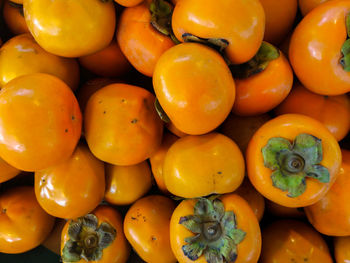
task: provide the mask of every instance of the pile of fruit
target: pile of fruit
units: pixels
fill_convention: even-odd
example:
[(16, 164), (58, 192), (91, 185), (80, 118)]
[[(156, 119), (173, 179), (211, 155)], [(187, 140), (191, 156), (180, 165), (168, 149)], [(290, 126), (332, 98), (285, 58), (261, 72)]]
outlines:
[(73, 0), (1, 0), (0, 101), (0, 253), (19, 254), (43, 245), (59, 254), (63, 263), (84, 262), (115, 263), (134, 262), (165, 263), (280, 263), (284, 262), (305, 263), (350, 262), (350, 0)]

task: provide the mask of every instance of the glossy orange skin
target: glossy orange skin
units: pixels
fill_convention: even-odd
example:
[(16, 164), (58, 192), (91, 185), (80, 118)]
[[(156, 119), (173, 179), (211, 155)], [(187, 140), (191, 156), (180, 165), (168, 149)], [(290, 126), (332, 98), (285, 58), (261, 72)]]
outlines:
[(297, 208), (287, 207), (279, 205), (267, 199), (266, 198), (266, 203), (265, 201), (267, 211), (272, 215), (276, 217), (287, 218), (301, 218), (305, 217), (305, 213), (301, 210)]
[(112, 39), (114, 34), (116, 21), (115, 9), (112, 1), (80, 0), (69, 2), (65, 0), (24, 0), (23, 3), (25, 20), (31, 33), (40, 46), (49, 52), (56, 55), (67, 57), (79, 57), (92, 54), (108, 46)]
[(335, 237), (334, 240), (334, 253), (336, 261), (336, 263), (346, 263), (350, 261), (350, 237), (348, 236), (346, 237)]
[(145, 0), (115, 0), (115, 2), (121, 5), (126, 7), (130, 7), (138, 5), (144, 1)]
[(35, 197), (34, 188), (27, 186), (18, 187), (12, 188), (4, 192), (0, 196), (0, 252), (3, 253), (14, 254), (26, 252), (40, 245), (50, 233), (55, 221), (54, 218), (47, 214), (40, 206)]
[(107, 47), (93, 54), (81, 57), (79, 59), (80, 64), (87, 69), (93, 73), (100, 76), (107, 77), (117, 77), (122, 75), (128, 72), (131, 68), (130, 64), (122, 52), (119, 46), (114, 39)]
[(139, 200), (131, 206), (126, 215), (124, 221), (124, 231), (127, 239), (139, 256), (145, 261), (149, 263), (156, 263), (160, 262), (165, 263), (175, 263), (176, 260), (171, 248), (169, 234), (170, 220), (175, 207), (174, 202), (169, 198), (157, 195), (145, 197)]
[(350, 129), (350, 101), (348, 95), (328, 96), (324, 96), (313, 93), (306, 89), (301, 84), (296, 84), (289, 95), (275, 110), (278, 115), (290, 113), (295, 113), (309, 116), (321, 122), (333, 135), (338, 141), (344, 138), (348, 133)]
[(11, 80), (17, 77), (33, 73), (45, 73), (53, 75), (64, 81), (70, 88), (74, 90), (77, 88), (79, 81), (79, 66), (76, 60), (64, 58), (48, 53), (38, 45), (30, 34), (23, 34), (14, 37), (5, 43), (0, 50), (0, 87), (2, 87)]
[(56, 218), (56, 221), (54, 226), (50, 234), (49, 235), (42, 244), (45, 247), (53, 252), (58, 255), (60, 255), (60, 250), (61, 234), (64, 227), (66, 223), (66, 220)]
[[(123, 229), (123, 221), (122, 217), (118, 211), (114, 208), (107, 206), (100, 205), (92, 212), (98, 219), (98, 226), (103, 222), (109, 223), (112, 227), (116, 229), (117, 234), (114, 240), (107, 248), (103, 249), (102, 254), (103, 252), (102, 258), (98, 261), (88, 261), (94, 263), (126, 263), (130, 253), (130, 247), (125, 237)], [(61, 254), (65, 243), (69, 240), (68, 232), (69, 220), (65, 225), (62, 231), (61, 238)], [(83, 259), (82, 259), (76, 263), (83, 263), (87, 262)], [(67, 263), (66, 261), (62, 263)]]
[(21, 13), (21, 9), (17, 7), (11, 6), (9, 0), (5, 0), (7, 1), (4, 1), (3, 12), (3, 17), (6, 24), (12, 33), (16, 35), (24, 33), (29, 33), (29, 30), (27, 26), (24, 18)]
[(231, 113), (220, 127), (220, 132), (232, 139), (235, 143), (236, 142), (242, 152), (245, 153), (246, 149), (251, 138), (258, 129), (271, 118), (268, 114), (264, 114), (256, 116), (243, 116), (245, 117), (235, 115)]
[(48, 214), (61, 218), (74, 219), (85, 215), (97, 207), (104, 197), (105, 185), (105, 181), (104, 164), (92, 155), (87, 146), (80, 144), (69, 159), (64, 162), (46, 169), (35, 172), (35, 191), (37, 199), (41, 206)]
[(78, 89), (77, 94), (77, 99), (79, 103), (81, 111), (84, 112), (87, 103), (92, 94), (93, 94), (98, 90), (110, 84), (114, 83), (119, 82), (118, 80), (107, 78), (96, 78), (89, 80), (86, 82)]
[(243, 116), (253, 116), (265, 113), (273, 109), (285, 99), (291, 90), (293, 83), (293, 72), (288, 61), (280, 51), (280, 55), (277, 59), (270, 61), (266, 69), (261, 72), (244, 79), (235, 79), (236, 89), (236, 99), (232, 109), (233, 113)]
[(170, 133), (165, 133), (163, 137), (163, 140), (161, 145), (158, 149), (150, 158), (152, 173), (154, 177), (158, 187), (163, 193), (168, 194), (169, 192), (166, 187), (164, 180), (163, 171), (163, 166), (165, 157), (168, 150), (178, 139), (178, 137)]
[[(246, 232), (246, 235), (243, 241), (237, 245), (237, 254), (238, 256), (235, 263), (256, 263), (259, 259), (261, 248), (261, 236), (259, 223), (254, 213), (248, 203), (241, 197), (235, 194), (228, 194), (220, 197), (220, 199), (223, 203), (226, 211), (233, 211), (236, 216), (237, 228)], [(196, 200), (194, 199), (189, 199), (181, 202), (175, 210), (171, 218), (170, 227), (170, 240), (172, 249), (179, 263), (206, 263), (204, 256), (199, 257), (197, 260), (193, 261), (187, 258), (183, 253), (182, 246), (186, 244), (184, 240), (186, 238), (195, 235), (179, 223), (181, 217), (189, 215), (193, 215), (193, 210)]]
[[(78, 103), (71, 89), (62, 81), (56, 77), (50, 75), (39, 73), (19, 77), (11, 81), (1, 89), (0, 96), (0, 156), (11, 165), (18, 169), (25, 171), (35, 171), (47, 168), (62, 162), (70, 157), (76, 146), (81, 134), (82, 118)], [(31, 127), (29, 131), (27, 127)]]
[(85, 137), (92, 153), (99, 159), (112, 164), (119, 165), (131, 165), (139, 163), (149, 158), (156, 150), (160, 146), (162, 138), (163, 124), (156, 111), (154, 106), (155, 98), (150, 92), (140, 87), (124, 84), (111, 84), (95, 92), (90, 98), (86, 107), (84, 117)]
[(179, 1), (175, 6), (172, 18), (172, 26), (174, 33), (178, 40), (183, 41), (182, 34), (189, 33), (202, 38), (224, 38), (230, 43), (226, 49), (226, 54), (232, 63), (237, 64), (243, 63), (249, 60), (255, 55), (259, 48), (263, 38), (265, 26), (265, 16), (263, 8), (259, 0), (239, 0), (233, 1), (217, 0), (219, 1), (203, 0), (199, 5), (197, 0), (188, 0), (184, 1)]
[(298, 0), (298, 4), (301, 12), (303, 16), (305, 16), (312, 10), (323, 3), (327, 2), (332, 0)]
[[(339, 172), (342, 158), (339, 146), (333, 135), (318, 121), (304, 115), (292, 114), (286, 114), (277, 117), (269, 121), (259, 128), (252, 138), (248, 146), (246, 153), (247, 170), (249, 178), (254, 187), (266, 198), (280, 205), (288, 207), (304, 207), (315, 203), (325, 196), (325, 195), (335, 181)], [(271, 178), (272, 170), (264, 166), (263, 156), (261, 150), (267, 143), (270, 138), (277, 137), (281, 137), (293, 141), (297, 135), (303, 133), (307, 133), (321, 139), (323, 152), (323, 159), (320, 164), (328, 169), (330, 176), (330, 183), (322, 183), (314, 179), (306, 178), (306, 188), (305, 192), (297, 197), (292, 198), (287, 196), (288, 193), (281, 190), (273, 185)]]
[(259, 221), (261, 220), (264, 214), (265, 208), (265, 201), (263, 196), (258, 192), (255, 189), (251, 184), (248, 178), (245, 178), (242, 184), (241, 185), (234, 193), (240, 196), (244, 199), (245, 199), (252, 209), (258, 220)]
[(172, 122), (168, 122), (170, 123), (166, 123), (165, 125), (168, 130), (173, 134), (176, 136), (181, 138), (188, 135), (188, 134), (185, 133), (181, 131), (177, 128), (175, 126)]
[(261, 3), (264, 9), (266, 22), (265, 25), (265, 29), (264, 40), (273, 44), (277, 45), (285, 38), (289, 31), (291, 31), (296, 16), (298, 5), (298, 0), (278, 0), (280, 1), (272, 0), (260, 0)]
[(309, 221), (314, 227), (320, 233), (332, 236), (350, 236), (350, 209), (347, 204), (350, 196), (349, 190), (350, 184), (350, 151), (342, 150), (342, 156), (343, 160), (342, 164), (342, 168), (335, 182), (325, 196), (318, 202), (310, 206), (304, 208)]
[[(148, 162), (144, 161), (140, 163), (135, 165), (125, 166), (106, 165), (106, 183), (105, 200), (110, 203), (116, 205), (129, 205), (133, 203), (144, 195), (148, 192), (152, 185), (151, 171)], [(132, 186), (132, 189), (129, 187)]]
[(17, 169), (13, 167), (7, 163), (2, 159), (0, 157), (0, 183), (7, 181), (11, 179), (20, 173), (20, 170)]
[(230, 112), (235, 99), (235, 85), (230, 71), (224, 60), (217, 52), (210, 48), (200, 44), (194, 43), (182, 43), (170, 49), (164, 53), (157, 63), (153, 78), (153, 84), (155, 92), (160, 104), (178, 130), (189, 134), (196, 135), (208, 133), (213, 130), (223, 122)]
[(302, 262), (317, 263), (331, 263), (333, 262), (326, 243), (323, 239), (322, 236), (311, 227), (302, 222), (294, 220), (282, 220), (273, 223), (262, 231), (262, 235), (263, 241), (260, 262), (263, 263), (272, 263), (270, 262), (279, 263)]
[(292, 36), (289, 51), (289, 59), (296, 75), (303, 85), (308, 89), (316, 93), (324, 95), (339, 95), (350, 91), (350, 72), (346, 72), (341, 65), (339, 61), (341, 57), (341, 48), (347, 37), (345, 18), (350, 9), (350, 2), (346, 0), (340, 0), (338, 1), (330, 1), (323, 4), (314, 10), (301, 21), (296, 28)]
[(230, 138), (218, 133), (209, 133), (209, 134), (198, 136), (187, 136), (179, 139), (171, 146), (165, 156), (163, 168), (163, 175), (166, 187), (171, 194), (186, 198), (193, 198), (210, 195), (215, 193), (222, 194), (231, 192), (238, 188), (242, 182), (244, 177), (245, 168), (243, 156), (237, 145)]
[(162, 34), (155, 29), (151, 24), (151, 14), (149, 10), (149, 6), (146, 2), (137, 6), (124, 9), (120, 19), (116, 35), (121, 50), (129, 61), (138, 71), (147, 76), (152, 77), (156, 64), (163, 53), (174, 45), (173, 41), (169, 37)]

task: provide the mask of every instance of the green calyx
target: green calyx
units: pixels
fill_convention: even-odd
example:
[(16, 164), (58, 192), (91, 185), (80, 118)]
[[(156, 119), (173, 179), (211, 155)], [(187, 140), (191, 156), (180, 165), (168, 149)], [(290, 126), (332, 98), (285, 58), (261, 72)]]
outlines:
[(313, 178), (318, 180), (323, 183), (328, 183), (330, 180), (330, 175), (328, 169), (320, 164), (323, 158), (322, 145), (321, 140), (309, 134), (299, 134), (294, 140), (293, 144), (284, 138), (278, 137), (271, 138), (268, 142), (266, 146), (262, 148), (262, 153), (265, 167), (273, 170), (271, 177), (274, 186), (282, 190), (289, 192), (287, 196), (292, 198), (299, 196), (305, 192), (306, 188), (306, 177)]
[(109, 223), (103, 222), (98, 226), (98, 220), (96, 216), (92, 214), (87, 215), (76, 220), (72, 220), (69, 225), (68, 230), (69, 240), (65, 244), (62, 253), (62, 261), (67, 263), (72, 262), (77, 262), (83, 259), (87, 261), (97, 261), (101, 259), (103, 253), (103, 249), (107, 248), (114, 240), (117, 234), (116, 231)]
[(223, 52), (225, 49), (229, 44), (229, 43), (226, 39), (220, 38), (203, 38), (193, 35), (189, 33), (184, 33), (182, 36), (184, 42), (190, 42), (199, 43), (210, 47), (216, 50), (223, 55)]
[(212, 200), (205, 198), (200, 198), (194, 206), (194, 214), (182, 217), (181, 216), (179, 223), (196, 235), (184, 239), (187, 244), (182, 247), (183, 254), (194, 262), (196, 260), (203, 255), (208, 263), (213, 263), (234, 262), (237, 257), (237, 245), (244, 240), (246, 233), (242, 230), (237, 228), (235, 215), (233, 211), (225, 211), (223, 204), (219, 199)]
[(171, 23), (171, 19), (173, 11), (173, 6), (168, 2), (164, 0), (153, 0), (149, 7), (151, 14), (151, 25), (159, 32), (167, 36), (171, 37), (174, 43), (178, 44), (180, 43), (176, 38), (173, 33)]
[(347, 38), (343, 45), (342, 46), (341, 50), (342, 56), (340, 60), (340, 63), (345, 71), (349, 72), (350, 70), (350, 12), (346, 17), (346, 22)]
[(261, 72), (266, 69), (269, 64), (270, 61), (277, 59), (280, 55), (280, 53), (278, 49), (272, 45), (266, 42), (262, 42), (262, 43), (257, 53), (252, 59), (245, 63), (237, 65), (230, 65), (230, 68), (233, 75), (236, 78), (242, 79), (247, 78), (253, 75)]
[(157, 98), (156, 99), (154, 103), (155, 108), (157, 113), (161, 120), (165, 122), (165, 123), (169, 123), (170, 121), (170, 119), (161, 106)]
[(8, 2), (11, 7), (18, 9), (20, 14), (24, 17), (24, 13), (23, 6), (22, 4), (15, 3), (11, 1)]

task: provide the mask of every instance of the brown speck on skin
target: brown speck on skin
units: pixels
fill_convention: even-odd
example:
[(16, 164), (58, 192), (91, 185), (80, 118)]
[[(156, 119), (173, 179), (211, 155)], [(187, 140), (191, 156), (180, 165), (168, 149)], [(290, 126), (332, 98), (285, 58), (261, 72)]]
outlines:
[(151, 239), (152, 241), (156, 241), (158, 239), (154, 236), (152, 236)]
[(122, 104), (123, 103), (127, 101), (124, 99), (121, 100)]
[(75, 120), (75, 116), (72, 116), (71, 119), (74, 120)]
[(131, 218), (132, 220), (136, 220), (138, 218), (132, 217)]
[(106, 114), (106, 111), (103, 111), (103, 114)]
[(5, 214), (7, 211), (6, 207), (5, 209), (4, 207), (1, 211), (1, 213)]
[(136, 118), (132, 120), (131, 123), (134, 124), (138, 122), (138, 120)]
[(143, 221), (146, 222), (146, 218), (147, 217), (143, 216)]
[(47, 181), (44, 179), (42, 179), (42, 183), (45, 183)]
[(222, 174), (222, 172), (220, 171), (218, 171), (217, 174)]
[(68, 129), (65, 129), (66, 134), (68, 131)]
[(99, 104), (103, 103), (101, 102), (103, 101), (98, 101)]
[(304, 262), (307, 262), (308, 260), (308, 258), (304, 258)]

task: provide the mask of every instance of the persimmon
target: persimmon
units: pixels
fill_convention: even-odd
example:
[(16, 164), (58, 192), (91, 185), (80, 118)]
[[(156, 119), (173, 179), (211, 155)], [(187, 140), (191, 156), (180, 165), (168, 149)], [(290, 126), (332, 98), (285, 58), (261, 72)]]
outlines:
[(332, 263), (333, 261), (326, 243), (320, 234), (307, 224), (296, 220), (280, 220), (271, 224), (262, 231), (262, 239), (263, 241), (261, 255), (259, 262), (264, 263), (278, 262), (282, 263), (293, 262), (324, 263)]
[(7, 163), (2, 159), (0, 157), (0, 183), (4, 182), (10, 179), (11, 179), (20, 173), (20, 170), (17, 169), (13, 167)]
[(150, 161), (153, 175), (155, 179), (156, 183), (158, 187), (162, 192), (166, 194), (169, 193), (166, 187), (164, 180), (163, 170), (163, 166), (166, 154), (168, 150), (178, 139), (179, 138), (175, 136), (170, 133), (165, 133), (163, 137), (163, 140), (161, 145), (155, 153), (150, 157)]
[(278, 115), (290, 113), (295, 113), (309, 116), (321, 122), (333, 135), (339, 141), (347, 135), (350, 129), (350, 101), (348, 95), (328, 96), (324, 96), (317, 94), (311, 92), (298, 83), (293, 88), (291, 92), (288, 96), (275, 110)]
[[(110, 203), (116, 205), (129, 205), (133, 203), (147, 193), (150, 189), (152, 185), (151, 171), (148, 162), (144, 161), (138, 164), (126, 166), (119, 166), (107, 164), (106, 167), (106, 183), (105, 200)], [(132, 184), (132, 190), (129, 188)]]
[(83, 216), (95, 209), (102, 200), (104, 196), (105, 186), (105, 182), (104, 163), (95, 158), (89, 150), (87, 146), (79, 144), (69, 159), (57, 165), (35, 172), (35, 193), (38, 201), (41, 206), (48, 214), (61, 218), (74, 219)]
[(0, 154), (1, 158), (11, 165), (20, 170), (29, 171), (35, 171), (47, 168), (60, 163), (68, 159), (73, 152), (77, 144), (81, 134), (82, 118), (78, 103), (71, 89), (61, 80), (56, 77), (46, 74), (40, 73), (36, 73), (15, 78), (4, 86), (0, 92)]
[(54, 226), (50, 234), (49, 235), (42, 244), (45, 247), (53, 252), (58, 255), (60, 255), (60, 247), (61, 237), (62, 231), (66, 223), (66, 220), (57, 218)]
[(266, 205), (266, 209), (269, 213), (275, 217), (286, 218), (300, 218), (305, 217), (305, 213), (304, 212), (301, 208), (289, 207), (282, 206), (275, 203), (267, 199), (265, 203)]
[(170, 120), (169, 122), (165, 124), (166, 128), (173, 134), (178, 137), (183, 137), (189, 135), (181, 131), (177, 128), (175, 126)]
[(258, 52), (253, 59), (243, 65), (239, 65), (233, 68), (233, 73), (236, 86), (236, 98), (232, 109), (233, 113), (243, 116), (252, 116), (265, 113), (273, 109), (285, 99), (291, 90), (293, 82), (293, 73), (288, 61), (283, 54), (283, 53), (269, 43), (263, 42), (263, 43)]
[(264, 9), (266, 22), (265, 25), (265, 29), (264, 40), (273, 44), (278, 45), (287, 35), (291, 30), (296, 16), (298, 5), (298, 0), (278, 0), (280, 1), (272, 0), (260, 0), (261, 3)]
[(305, 16), (312, 10), (323, 3), (327, 2), (332, 0), (298, 0), (298, 4), (301, 12), (303, 16)]
[(172, 249), (179, 263), (190, 263), (194, 262), (198, 263), (215, 262), (256, 263), (259, 258), (261, 247), (261, 237), (259, 223), (254, 213), (247, 202), (241, 197), (235, 194), (228, 194), (213, 200), (204, 198), (196, 199), (188, 199), (181, 202), (175, 210), (171, 218), (170, 227), (170, 237)]
[(94, 78), (85, 82), (78, 90), (76, 95), (82, 112), (86, 111), (85, 110), (86, 105), (91, 96), (98, 90), (110, 84), (120, 82), (120, 81), (116, 79), (106, 78)]
[(193, 36), (206, 39), (213, 43), (218, 43), (222, 48), (226, 47), (225, 52), (230, 61), (235, 64), (239, 64), (249, 61), (257, 52), (263, 39), (265, 24), (265, 17), (264, 10), (259, 0), (239, 0), (233, 1), (217, 0), (219, 1), (203, 0), (199, 5), (197, 0), (187, 0), (185, 1), (179, 1), (175, 6), (172, 18), (172, 26), (174, 33), (178, 40), (185, 41), (188, 36)]
[(7, 1), (4, 1), (3, 12), (3, 17), (5, 22), (7, 26), (11, 31), (12, 33), (16, 35), (24, 33), (29, 33), (29, 30), (26, 24), (23, 13), (23, 6), (20, 4), (13, 3), (13, 2), (9, 0), (5, 0)]
[(293, 33), (290, 44), (289, 53), (289, 59), (296, 75), (305, 88), (322, 95), (338, 95), (346, 93), (350, 91), (350, 62), (348, 54), (350, 42), (347, 40), (350, 36), (350, 17), (349, 13), (350, 7), (350, 2), (346, 0), (341, 1), (331, 1), (324, 3), (304, 17), (302, 21), (297, 26)]
[(246, 150), (246, 149), (251, 138), (258, 129), (271, 118), (268, 114), (264, 114), (256, 116), (243, 116), (245, 117), (234, 115), (232, 112), (223, 123), (220, 127), (220, 132), (233, 140), (239, 147), (243, 154)]
[(334, 240), (334, 252), (335, 258), (337, 263), (345, 263), (349, 262), (350, 258), (350, 236), (346, 236), (348, 237), (335, 237)]
[(165, 263), (175, 263), (176, 259), (171, 248), (169, 235), (170, 221), (175, 205), (173, 201), (167, 197), (156, 195), (151, 195), (138, 200), (129, 209), (124, 220), (124, 230), (126, 237), (139, 256), (145, 261), (151, 263), (156, 263), (160, 262)]
[[(156, 64), (163, 53), (174, 45), (174, 43), (169, 36), (161, 33), (152, 25), (151, 20), (155, 23), (152, 19), (152, 15), (149, 4), (145, 1), (144, 3), (137, 6), (131, 7), (124, 9), (119, 22), (116, 34), (117, 40), (121, 50), (129, 61), (138, 71), (147, 76), (152, 77)], [(168, 3), (169, 15), (171, 14), (170, 7)], [(156, 9), (153, 13), (156, 15)]]
[(25, 20), (30, 31), (37, 42), (42, 47), (47, 51), (53, 54), (66, 57), (79, 57), (92, 54), (108, 46), (112, 39), (114, 34), (116, 22), (115, 8), (112, 1), (81, 0), (77, 1), (69, 2), (65, 0), (24, 0), (23, 3)]
[(148, 91), (140, 87), (124, 84), (112, 84), (100, 89), (91, 96), (86, 106), (84, 119), (85, 137), (90, 149), (95, 156), (101, 160), (116, 165), (131, 165), (139, 163), (149, 158), (161, 144), (163, 128), (163, 124), (154, 107), (155, 99), (154, 95)]
[(144, 1), (145, 0), (115, 0), (115, 2), (125, 7), (130, 7), (138, 5)]
[(173, 47), (165, 52), (158, 61), (153, 78), (153, 84), (155, 92), (161, 106), (175, 127), (181, 131), (188, 134), (196, 135), (208, 133), (218, 127), (226, 118), (231, 110), (235, 97), (235, 85), (230, 71), (224, 60), (219, 53), (212, 49), (203, 45), (196, 43), (184, 43)]
[(33, 187), (27, 186), (16, 186), (18, 187), (11, 188), (0, 194), (0, 252), (3, 253), (14, 254), (26, 252), (40, 245), (50, 233), (55, 221), (53, 217), (49, 215), (41, 208), (36, 199)]
[(325, 196), (318, 202), (310, 206), (304, 208), (306, 214), (309, 221), (317, 231), (323, 234), (334, 236), (350, 236), (350, 209), (347, 204), (350, 195), (349, 191), (350, 183), (350, 151), (342, 150), (342, 168), (335, 182)]
[(244, 177), (245, 168), (243, 156), (237, 145), (230, 138), (218, 133), (209, 133), (209, 134), (198, 136), (188, 136), (178, 139), (168, 150), (165, 157), (163, 167), (163, 174), (165, 185), (169, 192), (177, 196), (188, 198), (193, 198), (215, 194), (222, 194), (231, 192), (238, 188), (242, 182)]
[(77, 88), (79, 81), (79, 67), (77, 61), (74, 59), (62, 58), (47, 52), (37, 44), (30, 34), (22, 34), (12, 38), (3, 45), (0, 50), (0, 87), (2, 87), (14, 78), (33, 73), (45, 73), (53, 75), (64, 81), (70, 88), (74, 90)]
[(243, 182), (238, 189), (235, 190), (234, 193), (240, 196), (247, 201), (259, 221), (261, 220), (264, 214), (265, 208), (265, 200), (263, 196), (258, 192), (255, 189), (251, 184), (248, 178), (245, 178)]
[(277, 117), (267, 122), (259, 128), (252, 138), (248, 146), (246, 153), (247, 170), (249, 178), (254, 187), (266, 198), (280, 205), (288, 207), (304, 207), (315, 203), (325, 196), (328, 191), (337, 178), (340, 168), (342, 155), (338, 143), (334, 137), (323, 124), (314, 119), (304, 115), (292, 114), (285, 114)]
[(130, 64), (122, 52), (119, 46), (114, 39), (107, 47), (93, 54), (81, 57), (79, 59), (80, 64), (87, 69), (93, 73), (100, 76), (107, 77), (117, 77), (122, 75), (128, 72), (131, 68)]
[(123, 229), (123, 220), (120, 214), (116, 209), (107, 206), (101, 205), (93, 211), (85, 216), (70, 220), (66, 223), (62, 231), (61, 238), (61, 257), (63, 263), (68, 263), (72, 262), (83, 263), (89, 261), (101, 263), (126, 263), (130, 253), (130, 247), (125, 237)]

